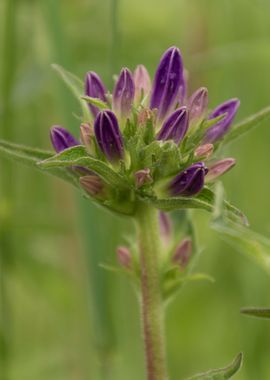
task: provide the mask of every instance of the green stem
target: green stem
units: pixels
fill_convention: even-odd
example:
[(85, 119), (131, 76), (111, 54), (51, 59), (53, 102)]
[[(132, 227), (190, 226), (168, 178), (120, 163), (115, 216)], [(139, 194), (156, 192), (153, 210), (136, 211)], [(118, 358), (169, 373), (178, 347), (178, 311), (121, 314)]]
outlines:
[(160, 250), (161, 245), (160, 242), (159, 230), (158, 211), (151, 206), (144, 204), (140, 204), (138, 210), (137, 217), (137, 221), (140, 252), (141, 268), (141, 291), (142, 325), (144, 338), (145, 352), (145, 356), (147, 371), (147, 380), (164, 380), (168, 379), (166, 367), (165, 350), (163, 324), (163, 307), (162, 302), (159, 276)]

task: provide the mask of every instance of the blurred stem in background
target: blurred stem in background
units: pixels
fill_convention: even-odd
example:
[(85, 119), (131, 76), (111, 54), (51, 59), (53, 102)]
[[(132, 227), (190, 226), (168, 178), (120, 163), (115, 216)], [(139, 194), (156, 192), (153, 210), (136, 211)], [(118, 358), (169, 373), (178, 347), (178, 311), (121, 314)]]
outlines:
[(120, 49), (119, 44), (120, 46), (120, 41), (119, 20), (119, 0), (111, 0), (111, 41), (110, 58), (110, 62), (111, 86), (112, 88), (113, 82), (113, 75), (115, 75), (118, 71), (118, 58)]
[[(13, 230), (12, 223), (14, 219), (13, 212), (14, 205), (13, 202), (13, 182), (15, 174), (13, 164), (5, 160), (1, 168), (0, 210), (0, 293), (1, 300), (0, 309), (0, 351), (1, 359), (0, 363), (1, 371), (1, 380), (9, 380), (9, 367), (12, 338), (11, 334), (12, 326), (11, 328), (12, 319), (8, 294), (8, 288), (7, 283), (9, 273), (12, 263), (15, 244), (13, 244)], [(1, 138), (9, 140), (15, 140), (14, 121), (13, 115), (12, 96), (16, 65), (16, 25), (17, 0), (5, 0), (4, 19), (3, 47), (1, 55), (4, 59), (2, 60), (1, 97), (2, 107)]]
[[(119, 230), (119, 224), (116, 219), (80, 197), (78, 200), (80, 213), (80, 218), (83, 226), (82, 230), (84, 234), (85, 248), (87, 250), (88, 278), (87, 282), (90, 286), (91, 304), (91, 310), (93, 323), (90, 327), (95, 344), (100, 373), (100, 379), (106, 380), (112, 377), (112, 354), (115, 350), (115, 337), (110, 299), (112, 295), (112, 288), (110, 285), (110, 277), (104, 270), (99, 267), (100, 263), (108, 260), (108, 254), (112, 251), (113, 243), (110, 236), (116, 237)], [(72, 68), (69, 57), (64, 28), (61, 19), (61, 1), (52, 0), (48, 0), (43, 3), (44, 14), (48, 32), (52, 54), (52, 60), (68, 69)], [(113, 73), (117, 62), (117, 47), (118, 43), (117, 18), (117, 0), (112, 0), (112, 24), (113, 34), (111, 52), (111, 66)], [(72, 124), (77, 126), (76, 134), (79, 134), (79, 125), (73, 117), (71, 111), (69, 93), (61, 83), (61, 92), (60, 97), (65, 118), (66, 125), (72, 129)]]

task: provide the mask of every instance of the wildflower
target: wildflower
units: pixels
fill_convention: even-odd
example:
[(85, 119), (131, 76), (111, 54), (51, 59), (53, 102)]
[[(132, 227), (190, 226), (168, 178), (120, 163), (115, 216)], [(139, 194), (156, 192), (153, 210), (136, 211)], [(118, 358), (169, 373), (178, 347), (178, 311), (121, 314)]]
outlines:
[(175, 107), (178, 100), (180, 88), (183, 83), (183, 66), (181, 54), (179, 49), (175, 47), (170, 47), (164, 54), (161, 59), (156, 72), (153, 85), (150, 102), (150, 109), (158, 109), (158, 119), (162, 121), (171, 110)]
[(188, 116), (187, 107), (183, 106), (172, 113), (165, 121), (162, 127), (157, 136), (158, 141), (159, 140), (172, 140), (177, 144), (179, 144), (183, 139), (187, 131), (188, 127)]
[(221, 160), (220, 160), (213, 164), (213, 165), (209, 167), (209, 170), (207, 174), (206, 179), (208, 182), (216, 179), (227, 172), (228, 171), (236, 164), (236, 160), (233, 158), (226, 158)]
[(213, 144), (205, 144), (203, 145), (199, 145), (201, 146), (197, 147), (194, 153), (194, 156), (197, 158), (202, 158), (207, 159), (212, 155), (214, 147)]
[(75, 139), (71, 133), (64, 128), (60, 126), (53, 126), (50, 131), (50, 136), (52, 144), (56, 152), (58, 153), (70, 147), (80, 145), (79, 141)]
[(123, 68), (117, 81), (114, 88), (112, 100), (113, 109), (120, 118), (128, 117), (131, 111), (132, 105), (134, 100), (135, 92), (135, 87), (133, 78), (132, 74), (129, 69)]
[(96, 119), (94, 124), (94, 128), (96, 139), (100, 149), (105, 155), (109, 161), (113, 161), (119, 159), (123, 157), (123, 141), (116, 116), (111, 110), (105, 110), (99, 112)]
[(208, 171), (203, 162), (199, 162), (192, 165), (185, 170), (181, 172), (173, 179), (169, 185), (169, 191), (172, 196), (178, 196), (176, 195), (187, 196), (191, 196), (195, 195), (201, 191), (204, 185), (204, 178)]
[[(85, 83), (85, 95), (89, 96), (90, 97), (97, 98), (103, 101), (103, 102), (107, 102), (106, 95), (106, 91), (105, 87), (100, 78), (95, 72), (91, 71), (86, 74)], [(99, 108), (89, 103), (89, 107), (94, 117), (96, 117), (99, 111)]]
[(86, 175), (80, 178), (80, 183), (83, 189), (92, 196), (96, 196), (100, 194), (102, 192), (103, 188), (103, 183), (101, 179), (96, 175), (94, 174), (90, 174), (92, 175)]
[(208, 143), (213, 143), (223, 138), (223, 137), (228, 131), (232, 123), (241, 102), (235, 98), (227, 101), (218, 106), (209, 116), (209, 120), (216, 118), (221, 115), (225, 114), (224, 118), (219, 121), (214, 125), (207, 129), (204, 141)]

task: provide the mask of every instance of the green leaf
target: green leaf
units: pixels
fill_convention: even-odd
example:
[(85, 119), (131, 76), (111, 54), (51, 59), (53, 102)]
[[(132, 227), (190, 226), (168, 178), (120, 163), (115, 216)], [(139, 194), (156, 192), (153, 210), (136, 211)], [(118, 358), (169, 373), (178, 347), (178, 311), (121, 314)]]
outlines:
[(231, 379), (240, 369), (242, 364), (243, 358), (243, 354), (239, 353), (235, 359), (234, 358), (233, 362), (226, 367), (221, 369), (216, 369), (207, 371), (207, 372), (196, 375), (186, 380), (222, 380)]
[(81, 96), (84, 91), (84, 84), (82, 80), (72, 73), (69, 72), (59, 65), (55, 64), (52, 64), (52, 67), (68, 87), (76, 98), (80, 103), (83, 115), (83, 121), (88, 122), (92, 120), (92, 117), (88, 106), (85, 102), (81, 97)]
[(212, 229), (218, 232), (221, 238), (241, 253), (247, 255), (254, 260), (265, 270), (270, 274), (270, 240), (267, 238), (245, 227), (230, 221), (224, 217), (224, 207), (221, 201), (224, 197), (222, 184), (220, 182), (216, 187), (216, 200), (215, 209), (213, 215), (213, 221), (211, 224)]
[(88, 103), (101, 109), (108, 109), (108, 104), (97, 98), (95, 98), (87, 96), (81, 96), (81, 99), (85, 100)]
[(108, 165), (101, 161), (91, 157), (83, 146), (74, 146), (63, 151), (43, 161), (39, 162), (39, 165), (43, 168), (57, 168), (73, 166), (82, 166), (87, 168), (91, 170), (100, 176), (107, 183), (112, 186), (119, 188), (125, 188), (129, 187), (129, 185), (125, 178), (120, 175), (113, 170)]
[[(44, 168), (41, 167), (37, 164), (42, 160), (48, 159), (53, 156), (54, 153), (50, 152), (51, 151), (42, 150), (4, 141), (5, 140), (0, 140), (0, 156), (4, 157), (25, 165), (33, 167), (38, 170), (44, 172)], [(60, 168), (54, 168), (46, 171), (47, 173), (58, 177), (78, 187), (78, 183), (75, 175), (68, 171), (64, 169)]]
[[(195, 197), (174, 197), (159, 199), (148, 199), (154, 206), (163, 211), (170, 211), (178, 209), (189, 209), (187, 208), (196, 209), (201, 209), (210, 212), (214, 212), (215, 208), (215, 195), (209, 188), (205, 188)], [(246, 224), (246, 218), (242, 212), (228, 202), (224, 200), (223, 202), (225, 210), (226, 217), (231, 220), (236, 221), (242, 224)]]
[(239, 137), (248, 132), (252, 129), (256, 127), (262, 122), (269, 118), (270, 116), (270, 106), (268, 106), (257, 113), (245, 119), (234, 126), (233, 126), (225, 136), (223, 141), (223, 145), (229, 143)]
[(270, 308), (259, 308), (251, 307), (249, 308), (243, 308), (241, 309), (241, 313), (252, 317), (263, 319), (270, 319)]

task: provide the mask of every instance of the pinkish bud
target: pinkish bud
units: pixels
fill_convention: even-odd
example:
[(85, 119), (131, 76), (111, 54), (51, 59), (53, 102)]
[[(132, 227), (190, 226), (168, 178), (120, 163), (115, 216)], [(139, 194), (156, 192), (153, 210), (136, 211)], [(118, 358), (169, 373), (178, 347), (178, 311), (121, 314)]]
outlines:
[(123, 246), (119, 246), (118, 248), (117, 246), (117, 256), (118, 262), (122, 267), (126, 269), (130, 269), (131, 265), (131, 253), (129, 249), (127, 247)]
[(181, 241), (179, 245), (178, 245), (172, 258), (172, 262), (176, 265), (179, 265), (181, 269), (184, 269), (187, 265), (189, 262), (192, 252), (192, 240), (189, 238), (185, 238), (185, 239)]
[(200, 146), (196, 149), (194, 154), (196, 158), (205, 159), (207, 159), (212, 155), (214, 147), (212, 144), (205, 144)]
[(190, 116), (190, 120), (199, 119), (206, 113), (208, 106), (208, 92), (207, 88), (203, 87), (201, 87), (193, 93), (189, 99), (188, 104), (189, 112)]
[(135, 104), (139, 104), (142, 99), (146, 96), (149, 95), (151, 88), (151, 80), (148, 72), (144, 65), (139, 64), (136, 68), (134, 72), (133, 76), (135, 87)]
[(169, 244), (172, 232), (172, 223), (170, 218), (168, 214), (160, 211), (159, 214), (159, 219), (160, 231), (161, 237), (165, 244), (167, 245)]
[(90, 125), (86, 123), (82, 123), (80, 126), (80, 139), (83, 145), (85, 145), (85, 146), (88, 151), (90, 151), (91, 147), (92, 144), (91, 144), (93, 133), (94, 135), (93, 129)]
[(152, 177), (150, 173), (150, 169), (148, 168), (137, 171), (134, 175), (135, 177), (135, 179), (136, 187), (139, 188), (146, 184), (147, 183), (152, 183), (153, 181)]
[(225, 158), (225, 159), (218, 161), (208, 168), (209, 169), (208, 174), (207, 174), (205, 179), (209, 182), (212, 181), (216, 179), (225, 173), (229, 170), (236, 164), (236, 160), (233, 158)]
[(94, 174), (92, 175), (87, 175), (80, 178), (80, 183), (83, 189), (92, 196), (96, 196), (100, 194), (102, 192), (103, 188), (103, 184), (102, 180), (96, 175)]

